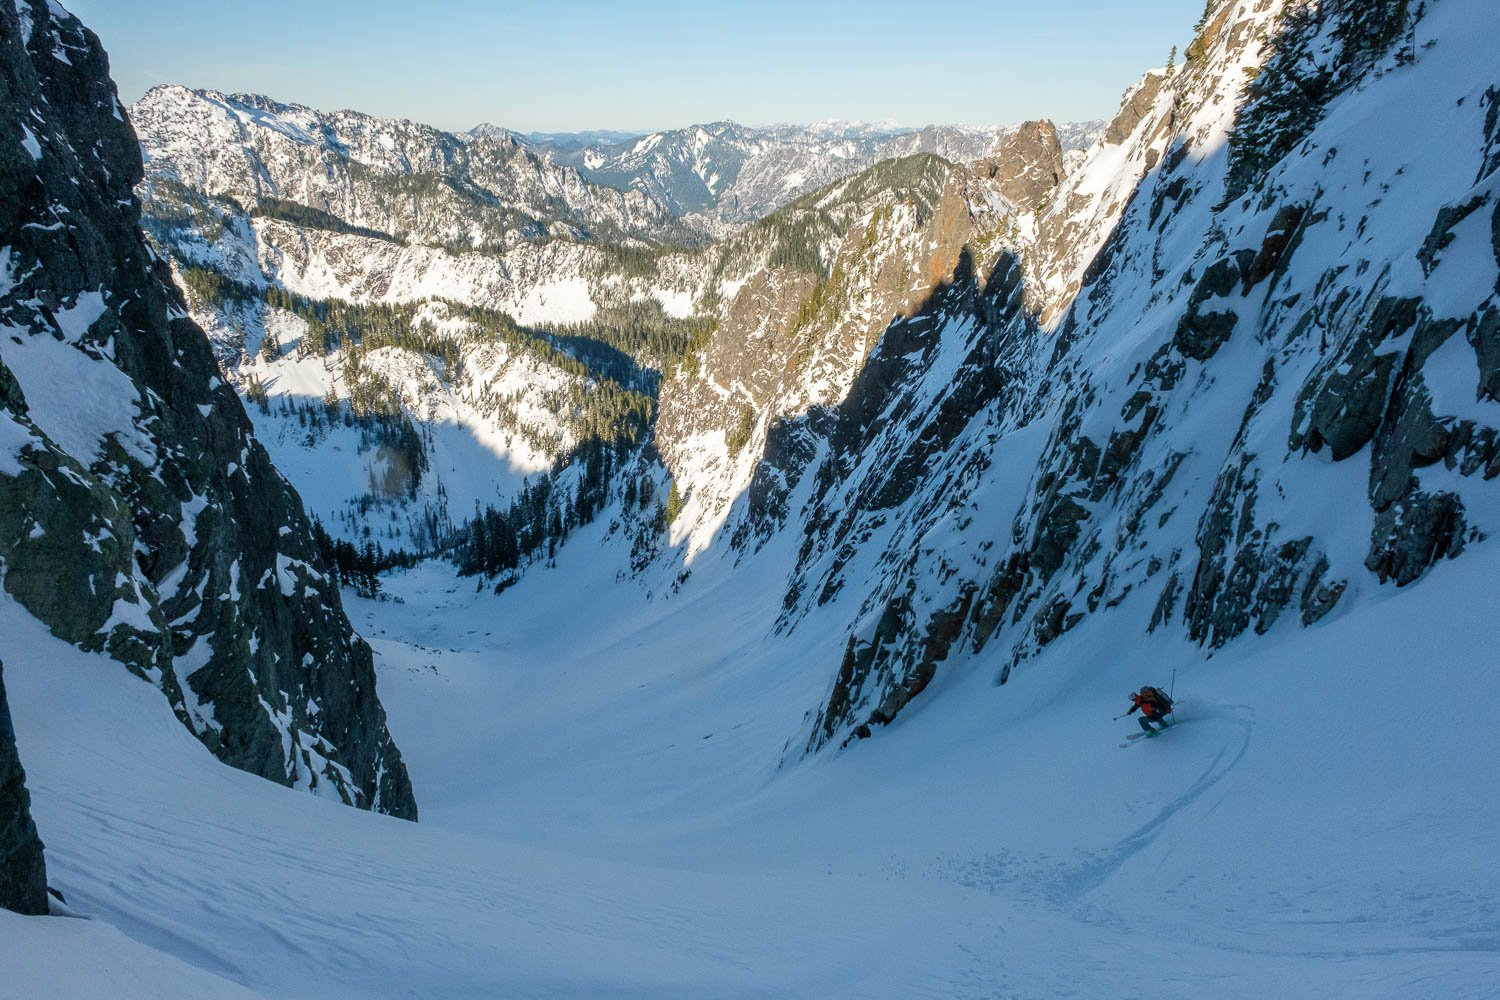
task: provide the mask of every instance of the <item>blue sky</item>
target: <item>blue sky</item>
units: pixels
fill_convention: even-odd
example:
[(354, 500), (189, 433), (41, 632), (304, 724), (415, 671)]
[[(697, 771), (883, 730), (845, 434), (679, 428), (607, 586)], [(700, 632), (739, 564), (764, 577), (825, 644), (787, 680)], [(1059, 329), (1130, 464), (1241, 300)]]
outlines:
[(1204, 0), (1064, 0), (923, 5), (891, 0), (774, 0), (753, 4), (570, 0), (483, 3), (476, 0), (239, 0), (63, 0), (104, 40), (123, 98), (132, 101), (158, 82), (260, 93), (325, 109), (350, 108), (458, 129), (486, 121), (522, 130), (634, 129), (647, 131), (721, 119), (761, 124), (841, 118), (902, 123), (1002, 123), (1037, 117), (1074, 120), (1112, 115), (1121, 92), (1147, 68), (1164, 63), (1171, 45), (1185, 46)]

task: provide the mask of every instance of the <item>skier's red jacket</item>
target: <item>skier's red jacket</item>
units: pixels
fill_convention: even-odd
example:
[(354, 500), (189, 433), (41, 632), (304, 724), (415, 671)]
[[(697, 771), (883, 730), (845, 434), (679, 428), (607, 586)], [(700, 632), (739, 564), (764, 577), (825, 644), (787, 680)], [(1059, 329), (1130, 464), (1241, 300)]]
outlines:
[(1137, 693), (1132, 695), (1133, 704), (1127, 715), (1133, 714), (1138, 708), (1148, 719), (1154, 719), (1162, 715), (1162, 707), (1152, 695), (1143, 695)]

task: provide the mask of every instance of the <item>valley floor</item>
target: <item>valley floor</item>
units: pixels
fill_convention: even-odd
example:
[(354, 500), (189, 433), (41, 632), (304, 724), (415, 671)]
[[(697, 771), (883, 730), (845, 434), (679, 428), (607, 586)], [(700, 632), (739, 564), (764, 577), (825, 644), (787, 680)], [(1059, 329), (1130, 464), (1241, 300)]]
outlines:
[[(537, 570), (499, 598), (433, 564), (387, 580), (394, 601), (350, 601), (351, 618), (376, 648), (382, 696), (417, 789), (423, 822), (412, 825), (285, 790), (217, 764), (171, 717), (160, 695), (113, 664), (55, 641), (7, 598), (0, 605), (9, 649), (4, 671), (53, 882), (88, 921), (0, 916), (0, 993), (6, 996), (389, 997), (1487, 997), (1500, 979), (1500, 869), (1492, 853), (1500, 818), (1493, 584), (1500, 574), (1500, 549), (1483, 545), (1406, 591), (1389, 590), (1307, 632), (1288, 628), (1212, 656), (1174, 639), (1122, 648), (1114, 636), (1141, 633), (1130, 605), (1067, 636), (999, 689), (988, 662), (949, 672), (889, 730), (844, 751), (802, 761), (796, 751), (842, 651), (835, 631), (769, 638), (776, 580), (703, 569), (670, 599), (618, 580), (591, 540), (570, 542), (555, 570)], [(1111, 721), (1141, 682), (1167, 683), (1175, 666), (1181, 728), (1158, 739), (1126, 741), (1134, 720)]]

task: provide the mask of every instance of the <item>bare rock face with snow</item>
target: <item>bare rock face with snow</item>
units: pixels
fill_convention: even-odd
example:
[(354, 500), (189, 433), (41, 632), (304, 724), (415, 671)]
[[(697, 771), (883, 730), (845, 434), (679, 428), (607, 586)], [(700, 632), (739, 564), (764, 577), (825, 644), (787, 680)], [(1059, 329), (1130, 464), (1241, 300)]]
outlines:
[[(1022, 175), (1040, 160), (1057, 160), (1055, 138), (1050, 146), (1017, 148), (1009, 157), (970, 170), (926, 154), (888, 161), (791, 204), (732, 241), (723, 259), (732, 262), (759, 237), (769, 237), (769, 249), (754, 257), (706, 343), (662, 390), (656, 441), (685, 498), (695, 546), (700, 548), (729, 514), (733, 498), (750, 488), (758, 511), (783, 511), (786, 491), (799, 472), (774, 454), (759, 473), (762, 448), (790, 447), (796, 438), (774, 430), (779, 420), (842, 401), (862, 377), (870, 351), (892, 318), (917, 312), (951, 277), (967, 246), (994, 246), (1019, 224), (1021, 213), (1004, 194), (1009, 177)], [(780, 519), (738, 523), (734, 540), (738, 547), (781, 528)], [(802, 248), (800, 255), (786, 252), (783, 243)]]
[(1029, 121), (1003, 138), (995, 151), (976, 164), (994, 181), (1003, 195), (1015, 205), (1032, 208), (1048, 198), (1063, 180), (1065, 172), (1064, 151), (1055, 125), (1048, 121)]
[(132, 186), (142, 177), (139, 147), (119, 105), (97, 38), (54, 4), (22, 0), (0, 6), (0, 95), (8, 121), (0, 153), (0, 311), (0, 553), (6, 592), (63, 639), (113, 657), (164, 693), (182, 723), (222, 760), (248, 771), (369, 809), (415, 819), (412, 790), (377, 697), (369, 647), (351, 630), (298, 496), (269, 461), (234, 392), (220, 377), (203, 331), (190, 321), (166, 265), (147, 247)]

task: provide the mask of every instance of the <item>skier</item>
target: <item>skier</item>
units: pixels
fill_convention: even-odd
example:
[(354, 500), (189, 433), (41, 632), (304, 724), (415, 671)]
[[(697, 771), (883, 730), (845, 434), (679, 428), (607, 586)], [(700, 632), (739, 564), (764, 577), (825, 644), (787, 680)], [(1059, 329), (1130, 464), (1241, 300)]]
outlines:
[[(1150, 686), (1143, 686), (1140, 691), (1131, 693), (1132, 707), (1124, 714), (1128, 716), (1140, 709), (1142, 716), (1138, 722), (1147, 735), (1155, 735), (1169, 727), (1165, 717), (1172, 712), (1172, 700), (1157, 688)], [(1153, 728), (1153, 721), (1159, 725), (1160, 729)]]

